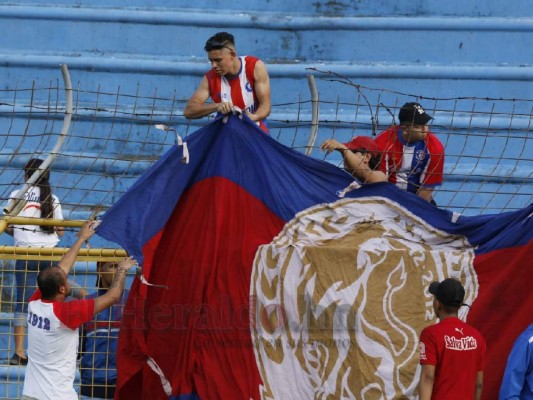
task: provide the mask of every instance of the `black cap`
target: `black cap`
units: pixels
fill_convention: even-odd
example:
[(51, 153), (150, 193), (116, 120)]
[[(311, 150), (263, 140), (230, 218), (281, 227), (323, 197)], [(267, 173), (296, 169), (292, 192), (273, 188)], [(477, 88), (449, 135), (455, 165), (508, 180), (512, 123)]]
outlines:
[(414, 102), (410, 102), (404, 104), (401, 108), (398, 116), (400, 124), (425, 125), (432, 119), (433, 119), (430, 115), (426, 113), (422, 106), (418, 103)]
[(465, 304), (463, 302), (465, 295), (465, 290), (463, 286), (457, 279), (452, 278), (448, 278), (440, 282), (432, 282), (429, 287), (429, 293), (433, 294), (443, 305), (458, 308)]

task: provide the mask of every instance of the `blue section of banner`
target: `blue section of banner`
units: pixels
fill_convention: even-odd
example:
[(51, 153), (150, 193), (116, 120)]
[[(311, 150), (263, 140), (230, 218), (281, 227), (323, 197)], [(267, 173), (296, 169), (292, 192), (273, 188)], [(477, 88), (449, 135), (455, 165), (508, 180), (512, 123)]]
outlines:
[(189, 165), (181, 163), (182, 147), (174, 147), (144, 173), (122, 198), (106, 212), (97, 234), (121, 245), (132, 255), (142, 263), (142, 246), (163, 228), (184, 191), (203, 179), (214, 177), (224, 177), (238, 184), (254, 196), (262, 201), (277, 215), (287, 222), (299, 211), (321, 202), (337, 201), (336, 191), (347, 186), (353, 179), (342, 170), (326, 162), (310, 158), (279, 143), (267, 135), (245, 116), (242, 120), (235, 116), (230, 116), (226, 124), (220, 118), (187, 137), (187, 143), (191, 157)]
[(407, 192), (387, 183), (366, 185), (347, 194), (346, 197), (356, 198), (374, 196), (384, 197), (395, 201), (436, 228), (449, 233), (466, 236), (478, 255), (499, 249), (524, 245), (533, 239), (533, 204), (523, 209), (508, 213), (473, 216), (458, 216), (454, 218), (453, 212), (435, 207), (418, 196)]
[(200, 397), (195, 393), (191, 393), (189, 394), (184, 394), (180, 395), (172, 396), (169, 397), (169, 400), (200, 400)]
[[(298, 212), (317, 204), (338, 201), (337, 192), (348, 186), (353, 180), (346, 172), (329, 163), (306, 156), (281, 144), (264, 133), (249, 118), (230, 115), (226, 122), (221, 119), (217, 119), (188, 137), (187, 142), (190, 154), (190, 164), (182, 164), (182, 147), (174, 147), (161, 157), (105, 215), (97, 234), (121, 245), (138, 260), (142, 263), (142, 246), (163, 228), (184, 191), (206, 178), (224, 177), (237, 184), (267, 205), (269, 209), (283, 220), (288, 222)], [(346, 197), (384, 197), (396, 202), (435, 227), (450, 233), (466, 236), (474, 246), (480, 245), (475, 251), (483, 253), (502, 248), (522, 245), (533, 239), (533, 206), (515, 212), (492, 215), (454, 218), (451, 212), (434, 207), (419, 197), (387, 183), (379, 183), (366, 186), (348, 193)]]

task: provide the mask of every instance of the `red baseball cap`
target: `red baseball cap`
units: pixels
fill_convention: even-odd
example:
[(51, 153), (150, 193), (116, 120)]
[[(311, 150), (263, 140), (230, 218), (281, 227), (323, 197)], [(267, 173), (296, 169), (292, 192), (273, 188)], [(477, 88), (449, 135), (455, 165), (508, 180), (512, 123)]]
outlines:
[(367, 136), (358, 136), (353, 138), (350, 142), (344, 143), (344, 144), (348, 149), (353, 151), (356, 150), (363, 150), (369, 152), (372, 156), (377, 156), (380, 154), (380, 150), (378, 146), (373, 139)]

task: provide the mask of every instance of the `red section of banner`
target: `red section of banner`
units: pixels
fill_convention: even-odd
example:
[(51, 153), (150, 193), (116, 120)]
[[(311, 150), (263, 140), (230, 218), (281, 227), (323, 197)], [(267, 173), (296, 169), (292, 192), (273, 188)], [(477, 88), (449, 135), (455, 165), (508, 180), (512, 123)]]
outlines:
[(526, 327), (533, 322), (533, 297), (531, 293), (532, 274), (533, 240), (526, 245), (518, 247), (504, 249), (475, 257), (474, 265), (478, 276), (480, 291), (469, 313), (467, 322), (476, 327), (483, 335), (487, 343), (487, 355), (484, 377), (483, 400), (497, 399), (504, 371), (509, 353), (515, 340)]
[[(249, 320), (249, 305), (250, 279), (254, 256), (259, 245), (269, 243), (285, 224), (263, 204), (240, 187), (224, 178), (210, 178), (202, 181), (187, 191), (180, 201), (163, 231), (145, 246), (145, 254), (152, 254), (147, 260), (152, 267), (145, 275), (150, 283), (168, 285), (169, 289), (134, 284), (124, 312), (124, 327), (120, 335), (117, 361), (119, 373), (116, 399), (155, 399), (166, 398), (160, 377), (147, 366), (147, 356), (156, 362), (171, 385), (173, 396), (196, 392), (201, 399), (259, 399), (260, 376), (257, 370), (251, 339)], [(146, 296), (140, 294), (140, 285)]]

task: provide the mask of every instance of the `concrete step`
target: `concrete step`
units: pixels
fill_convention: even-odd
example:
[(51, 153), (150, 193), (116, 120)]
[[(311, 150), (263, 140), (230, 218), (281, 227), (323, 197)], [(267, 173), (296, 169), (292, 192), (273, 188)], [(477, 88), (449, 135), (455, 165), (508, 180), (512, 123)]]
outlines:
[[(273, 104), (291, 104), (310, 97), (306, 75), (315, 74), (321, 78), (317, 83), (321, 99), (332, 101), (338, 98), (345, 99), (356, 97), (357, 92), (353, 86), (340, 84), (338, 76), (320, 74), (320, 72), (333, 73), (347, 78), (355, 84), (430, 98), (486, 97), (524, 99), (533, 97), (532, 89), (523, 83), (533, 78), (533, 59), (521, 64), (461, 63), (454, 61), (449, 63), (422, 61), (366, 61), (361, 57), (348, 53), (345, 61), (325, 61), (321, 60), (295, 61), (265, 60), (271, 78), (272, 98)], [(180, 111), (194, 91), (204, 73), (210, 68), (204, 58), (200, 59), (185, 58), (170, 60), (155, 56), (151, 57), (118, 53), (97, 54), (83, 53), (72, 54), (67, 52), (57, 53), (39, 52), (19, 54), (9, 49), (0, 49), (0, 77), (10, 84), (9, 89), (36, 87), (38, 91), (44, 91), (51, 86), (56, 87), (60, 79), (59, 64), (68, 64), (74, 87), (80, 86), (84, 91), (77, 94), (77, 101), (81, 103), (92, 101), (98, 93), (102, 108), (113, 109), (119, 101), (119, 106), (153, 107), (154, 97), (176, 100), (175, 108)], [(36, 92), (28, 91), (19, 95), (22, 102)], [(383, 93), (385, 102), (391, 96)], [(141, 97), (130, 97), (136, 93), (141, 93)], [(263, 56), (258, 52), (253, 53), (258, 56)], [(63, 85), (59, 82), (60, 91)]]
[[(236, 36), (239, 53), (260, 56), (267, 64), (272, 78), (273, 100), (275, 104), (295, 103), (299, 97), (308, 95), (306, 76), (311, 68), (334, 72), (352, 79), (355, 83), (401, 91), (426, 96), (449, 97), (469, 96), (507, 98), (530, 98), (532, 93), (528, 84), (533, 76), (533, 56), (523, 50), (533, 26), (531, 17), (509, 18), (509, 9), (498, 15), (500, 7), (493, 2), (485, 7), (495, 9), (492, 13), (484, 12), (485, 6), (476, 6), (476, 12), (461, 5), (461, 19), (447, 6), (413, 4), (407, 1), (397, 2), (394, 9), (349, 2), (314, 2), (308, 7), (297, 7), (296, 13), (287, 14), (291, 3), (268, 5), (269, 13), (259, 4), (252, 4), (249, 11), (236, 13), (231, 7), (241, 8), (235, 4), (198, 10), (182, 3), (171, 4), (167, 1), (142, 2), (146, 8), (81, 3), (74, 7), (65, 2), (51, 5), (43, 1), (32, 4), (0, 5), (0, 28), (7, 35), (0, 50), (0, 77), (4, 81), (27, 89), (35, 81), (37, 87), (45, 87), (59, 78), (58, 64), (69, 64), (74, 85), (79, 82), (86, 91), (96, 90), (111, 93), (109, 100), (102, 96), (101, 101), (117, 101), (112, 96), (119, 86), (124, 93), (149, 93), (183, 102), (191, 95), (208, 66), (203, 46), (206, 39), (217, 30), (231, 30)], [(320, 91), (323, 99), (348, 98), (354, 95), (354, 90), (329, 81), (322, 81)], [(84, 102), (89, 92), (79, 94), (78, 101)], [(134, 103), (122, 97), (120, 105)], [(143, 99), (135, 98), (136, 104), (142, 107)], [(506, 52), (492, 51), (497, 48)]]
[[(383, 129), (392, 121), (386, 111), (376, 105), (382, 103), (396, 111), (398, 106), (419, 97), (446, 99), (422, 102), (435, 115), (434, 130), (445, 144), (448, 157), (446, 183), (463, 182), (470, 191), (463, 174), (474, 161), (489, 172), (492, 163), (511, 173), (510, 186), (523, 176), (520, 165), (530, 150), (522, 134), (528, 130), (531, 107), (532, 90), (533, 54), (524, 51), (527, 36), (533, 29), (531, 10), (520, 14), (520, 18), (512, 17), (513, 9), (492, 0), (473, 6), (456, 1), (415, 3), (403, 0), (390, 7), (377, 2), (319, 1), (300, 4), (280, 0), (248, 2), (246, 11), (234, 0), (223, 3), (212, 1), (201, 10), (183, 0), (135, 0), (124, 7), (119, 1), (80, 1), (73, 7), (69, 1), (47, 2), (40, 0), (0, 6), (0, 27), (7, 35), (0, 50), (0, 79), (11, 87), (25, 90), (0, 92), (0, 115), (11, 128), (0, 156), (9, 165), (16, 150), (20, 156), (4, 171), (5, 182), (17, 182), (23, 158), (37, 149), (50, 148), (61, 125), (63, 101), (50, 101), (50, 97), (63, 99), (58, 64), (68, 63), (76, 92), (76, 114), (71, 129), (73, 140), (67, 141), (57, 162), (56, 186), (61, 199), (73, 213), (88, 210), (95, 204), (111, 205), (149, 165), (173, 144), (174, 139), (152, 129), (156, 122), (168, 123), (184, 136), (207, 123), (207, 119), (189, 122), (182, 117), (183, 106), (209, 67), (203, 47), (206, 38), (219, 29), (229, 30), (236, 35), (239, 52), (255, 54), (266, 61), (271, 77), (273, 112), (270, 118), (271, 134), (278, 141), (303, 151), (309, 140), (310, 96), (306, 75), (315, 73), (321, 102), (319, 131), (316, 146), (332, 135), (343, 141), (355, 134), (371, 134), (370, 121), (375, 116)], [(6, 198), (15, 184), (0, 186), (0, 197)], [(501, 175), (482, 176), (490, 184), (500, 184)], [(478, 97), (477, 102), (460, 101), (459, 97)], [(321, 159), (325, 155), (315, 148), (311, 155)], [(375, 115), (364, 104), (367, 98)], [(472, 118), (480, 121), (471, 127)], [(505, 103), (502, 98), (518, 100)]]
[[(376, 16), (433, 15), (487, 17), (505, 15), (509, 17), (523, 17), (533, 15), (533, 10), (521, 7), (524, 3), (520, 0), (509, 0), (504, 3), (498, 0), (488, 0), (481, 3), (477, 2), (465, 2), (461, 0), (449, 0), (445, 2), (414, 2), (406, 0), (395, 1), (392, 7), (389, 3), (377, 2), (354, 2), (350, 0), (340, 0), (333, 2), (326, 0), (306, 0), (298, 2), (293, 2), (284, 0), (254, 1), (247, 2), (245, 10), (241, 0), (213, 0), (201, 4), (184, 0), (128, 0), (128, 7), (134, 8), (139, 7), (151, 9), (164, 8), (171, 9), (175, 8), (195, 10), (202, 6), (208, 10), (238, 10), (242, 13), (254, 11), (259, 12), (270, 12), (274, 10), (284, 14), (338, 15)], [(74, 3), (79, 7), (96, 6), (103, 6), (111, 8), (122, 7), (125, 3), (121, 0), (78, 0)], [(46, 0), (18, 0), (17, 4), (48, 4)], [(69, 6), (73, 4), (71, 0), (54, 0), (53, 4)]]
[[(363, 60), (371, 62), (400, 63), (432, 62), (451, 63), (500, 63), (501, 55), (490, 49), (503, 48), (511, 42), (515, 45), (506, 48), (506, 62), (510, 64), (523, 64), (531, 61), (531, 55), (520, 50), (528, 46), (527, 36), (522, 33), (533, 30), (531, 20), (524, 16), (520, 18), (468, 16), (464, 13), (462, 17), (427, 14), (383, 16), (353, 15), (344, 10), (337, 15), (302, 13), (302, 9), (289, 15), (281, 9), (275, 12), (249, 10), (237, 13), (231, 8), (197, 10), (189, 8), (164, 7), (155, 8), (75, 6), (41, 4), (37, 5), (0, 5), (0, 23), (5, 34), (5, 43), (21, 43), (20, 52), (31, 54), (42, 49), (52, 52), (110, 54), (120, 51), (127, 54), (138, 54), (167, 57), (175, 55), (196, 57), (206, 60), (203, 48), (205, 40), (215, 32), (226, 29), (235, 35), (239, 52), (243, 54), (256, 54), (267, 60), (305, 60), (326, 61)], [(429, 36), (434, 45), (427, 45)]]

